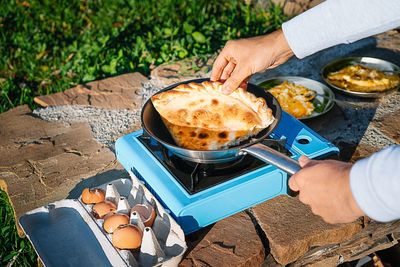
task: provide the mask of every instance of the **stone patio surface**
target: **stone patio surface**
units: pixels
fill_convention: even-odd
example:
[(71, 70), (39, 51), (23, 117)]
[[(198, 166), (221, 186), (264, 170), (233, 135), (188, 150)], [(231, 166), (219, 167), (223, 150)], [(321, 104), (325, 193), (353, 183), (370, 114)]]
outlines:
[[(74, 87), (63, 92), (35, 98), (35, 102), (43, 107), (32, 112), (27, 106), (20, 106), (0, 115), (0, 187), (8, 193), (17, 218), (29, 210), (63, 198), (78, 198), (83, 187), (98, 185), (128, 175), (115, 159), (113, 143), (119, 136), (140, 128), (140, 112), (142, 104), (155, 92), (171, 83), (196, 77), (208, 77), (213, 60), (212, 56), (207, 60), (187, 59), (179, 62), (161, 65), (153, 70), (149, 79), (138, 73), (131, 73)], [(321, 218), (312, 214), (310, 209), (296, 198), (280, 196), (220, 221), (187, 237), (189, 250), (181, 266), (302, 266), (334, 266), (342, 262), (358, 259), (375, 251), (396, 245), (400, 237), (400, 221), (383, 224), (362, 217), (354, 223), (333, 225), (324, 223)], [(400, 92), (395, 92), (380, 99), (374, 100), (358, 99), (336, 94), (337, 99), (342, 101), (324, 116), (304, 122), (341, 149), (340, 159), (353, 162), (387, 146), (400, 143)], [(302, 60), (293, 59), (278, 68), (255, 75), (251, 81), (258, 83), (270, 77), (284, 75), (297, 75), (321, 81), (320, 70), (325, 64), (337, 58), (353, 55), (378, 57), (400, 65), (400, 31), (391, 31), (372, 38), (365, 39), (350, 45), (342, 45), (326, 50)]]

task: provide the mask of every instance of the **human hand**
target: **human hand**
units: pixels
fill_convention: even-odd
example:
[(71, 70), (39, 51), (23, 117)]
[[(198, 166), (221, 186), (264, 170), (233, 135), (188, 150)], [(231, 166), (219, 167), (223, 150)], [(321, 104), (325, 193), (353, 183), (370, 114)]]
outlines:
[(291, 177), (289, 181), (289, 187), (294, 191), (299, 191), (299, 200), (304, 203), (310, 206), (313, 213), (322, 217), (323, 220), (328, 223), (346, 223), (354, 221), (364, 214), (357, 204), (352, 194), (350, 187), (349, 174), (350, 174), (351, 164), (333, 160), (311, 160), (304, 156), (299, 158), (299, 163), (302, 169)]
[(214, 63), (211, 75), (211, 81), (224, 80), (223, 88), (223, 92), (228, 94), (240, 86), (243, 81), (254, 73), (275, 67), (287, 61), (293, 54), (283, 34), (282, 30), (278, 30), (270, 34), (251, 38), (228, 41)]

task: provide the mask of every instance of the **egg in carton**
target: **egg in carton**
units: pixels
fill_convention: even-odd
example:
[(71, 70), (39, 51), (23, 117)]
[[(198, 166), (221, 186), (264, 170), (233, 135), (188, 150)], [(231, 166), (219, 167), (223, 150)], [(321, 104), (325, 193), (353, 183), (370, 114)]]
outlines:
[[(151, 266), (177, 266), (181, 260), (187, 248), (184, 234), (182, 229), (147, 189), (131, 172), (132, 179), (119, 179), (92, 189), (84, 189), (79, 199), (67, 199), (55, 202), (28, 212), (20, 218), (19, 223), (45, 266)], [(117, 221), (123, 219), (122, 223)], [(102, 203), (107, 205), (98, 205)]]
[[(179, 225), (174, 221), (150, 192), (131, 172), (132, 179), (122, 179), (91, 189), (85, 189), (81, 195), (80, 200), (89, 213), (92, 215), (96, 223), (101, 229), (104, 234), (118, 251), (123, 259), (131, 266), (177, 266), (187, 248), (185, 241), (183, 232)], [(90, 192), (90, 198), (85, 193)]]

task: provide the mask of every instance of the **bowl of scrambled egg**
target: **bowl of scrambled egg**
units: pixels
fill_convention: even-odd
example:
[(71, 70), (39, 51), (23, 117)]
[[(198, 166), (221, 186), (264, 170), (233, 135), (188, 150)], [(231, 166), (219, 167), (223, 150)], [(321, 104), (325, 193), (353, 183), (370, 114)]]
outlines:
[(349, 57), (336, 60), (327, 64), (321, 71), (321, 75), (325, 82), (339, 93), (358, 97), (371, 98), (377, 98), (396, 91), (400, 86), (400, 67), (388, 61), (376, 58), (368, 57)]
[(278, 101), (284, 111), (301, 120), (310, 119), (327, 113), (334, 105), (334, 101), (335, 97), (333, 92), (325, 85), (317, 81), (303, 77), (293, 76), (281, 76), (277, 77), (272, 77), (257, 84), (272, 94)]

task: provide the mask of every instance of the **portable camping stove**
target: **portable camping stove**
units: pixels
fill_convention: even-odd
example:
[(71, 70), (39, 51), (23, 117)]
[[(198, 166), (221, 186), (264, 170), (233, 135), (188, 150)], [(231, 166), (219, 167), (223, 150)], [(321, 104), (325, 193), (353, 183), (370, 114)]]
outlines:
[[(233, 162), (214, 164), (204, 164), (187, 161), (180, 158), (170, 152), (155, 140), (140, 130), (124, 136), (118, 139), (115, 146), (118, 160), (129, 172), (137, 177), (154, 195), (176, 220), (187, 234), (276, 196), (289, 193), (288, 182), (288, 174), (275, 167), (249, 155), (244, 156)], [(280, 123), (270, 136), (271, 139), (263, 140), (265, 144), (296, 159), (303, 155), (313, 158), (325, 158), (338, 153), (338, 148), (320, 136), (295, 118), (283, 112)]]

